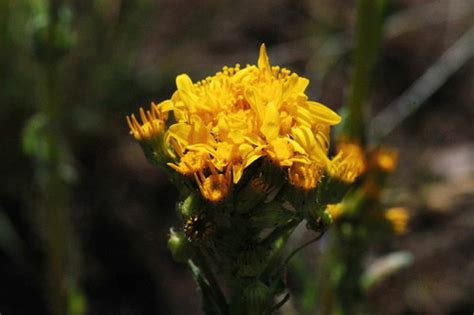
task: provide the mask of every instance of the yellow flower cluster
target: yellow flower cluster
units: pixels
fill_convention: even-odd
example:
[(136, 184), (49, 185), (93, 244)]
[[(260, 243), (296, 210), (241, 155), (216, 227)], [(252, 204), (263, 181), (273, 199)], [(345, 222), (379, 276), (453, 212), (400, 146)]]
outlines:
[[(194, 178), (203, 196), (210, 201), (217, 202), (225, 198), (231, 189), (231, 185), (239, 182), (245, 169), (260, 158), (265, 158), (287, 171), (289, 182), (295, 186), (306, 190), (315, 188), (323, 171), (328, 170), (339, 175), (338, 165), (348, 168), (345, 158), (337, 156), (334, 164), (327, 157), (330, 126), (337, 124), (342, 120), (337, 114), (322, 104), (308, 100), (305, 90), (309, 84), (309, 80), (278, 66), (271, 66), (264, 45), (262, 45), (257, 65), (226, 67), (213, 76), (199, 82), (194, 83), (187, 74), (181, 74), (176, 79), (177, 89), (170, 99), (157, 105), (153, 104), (151, 110), (140, 112), (142, 120), (141, 125), (133, 115), (127, 119), (134, 136), (138, 141), (152, 143), (158, 139), (164, 143), (165, 153), (169, 158), (167, 165), (183, 175)], [(172, 113), (174, 119), (165, 127), (167, 116)], [(352, 180), (357, 171), (346, 176), (348, 180)]]
[(409, 222), (409, 216), (408, 212), (405, 208), (401, 207), (395, 207), (388, 209), (385, 213), (385, 218), (391, 223), (393, 230), (396, 234), (405, 234), (407, 230), (408, 220)]
[(352, 183), (360, 175), (365, 172), (366, 168), (366, 164), (364, 152), (360, 145), (353, 143), (347, 142), (343, 142), (338, 145), (337, 154), (332, 160), (329, 164), (328, 170), (329, 176), (337, 178), (345, 182)]

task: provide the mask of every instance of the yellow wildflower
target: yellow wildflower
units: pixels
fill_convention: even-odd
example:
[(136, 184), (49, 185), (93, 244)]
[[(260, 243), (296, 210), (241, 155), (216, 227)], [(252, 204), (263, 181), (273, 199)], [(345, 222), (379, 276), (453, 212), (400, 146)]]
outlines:
[(231, 184), (231, 177), (230, 168), (226, 169), (225, 173), (218, 173), (216, 169), (209, 163), (209, 167), (211, 174), (207, 178), (202, 170), (198, 171), (195, 175), (196, 181), (203, 196), (208, 200), (212, 202), (218, 202), (222, 200), (226, 197), (229, 192)]
[(382, 171), (388, 173), (392, 172), (396, 167), (398, 162), (398, 153), (396, 150), (392, 149), (382, 148), (378, 148), (373, 154), (372, 159), (374, 166), (381, 170)]
[(345, 182), (350, 183), (354, 182), (360, 174), (361, 175), (366, 169), (366, 165), (365, 160), (364, 153), (362, 149), (359, 145), (352, 143), (343, 143), (339, 145), (339, 146), (337, 155), (328, 163), (328, 172), (330, 176), (336, 178)]
[(409, 219), (409, 215), (406, 209), (402, 207), (395, 207), (388, 209), (385, 213), (385, 217), (391, 224), (393, 229), (396, 234), (402, 234), (406, 233)]
[(157, 105), (152, 102), (151, 109), (146, 111), (140, 108), (140, 117), (142, 121), (142, 124), (139, 123), (134, 114), (126, 117), (127, 121), (132, 133), (136, 140), (141, 141), (148, 141), (152, 140), (157, 137), (162, 136), (165, 126), (165, 122), (168, 116), (169, 105), (169, 101), (165, 101)]
[[(176, 79), (177, 90), (163, 106), (163, 112), (172, 114), (175, 122), (164, 131), (166, 118), (152, 112), (150, 117), (145, 115), (142, 126), (132, 117), (130, 125), (132, 132), (142, 138), (149, 133), (164, 133), (164, 140), (175, 160), (167, 164), (183, 175), (193, 175), (202, 194), (207, 199), (214, 202), (222, 200), (230, 192), (232, 183), (237, 184), (242, 177), (245, 170), (258, 159), (265, 158), (288, 171), (288, 180), (298, 188), (309, 189), (316, 187), (321, 172), (326, 166), (330, 126), (340, 123), (340, 117), (330, 109), (319, 103), (308, 100), (305, 90), (310, 81), (286, 69), (271, 65), (264, 45), (261, 45), (257, 65), (225, 67), (215, 75), (194, 83), (187, 74), (178, 75)], [(156, 117), (163, 123), (154, 123), (151, 128), (146, 125)]]
[(288, 174), (289, 180), (291, 184), (304, 190), (309, 190), (315, 188), (317, 184), (321, 177), (321, 169), (315, 164), (308, 165), (301, 163), (294, 163), (288, 170)]

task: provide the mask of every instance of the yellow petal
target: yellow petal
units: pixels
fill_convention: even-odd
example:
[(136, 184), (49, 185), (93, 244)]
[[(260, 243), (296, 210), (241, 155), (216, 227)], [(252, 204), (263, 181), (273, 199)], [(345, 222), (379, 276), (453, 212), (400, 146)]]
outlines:
[(178, 75), (176, 79), (176, 83), (178, 91), (180, 97), (184, 102), (186, 104), (193, 107), (197, 105), (198, 105), (199, 98), (198, 97), (195, 93), (195, 89), (192, 81), (188, 75), (186, 74), (180, 74), (182, 75)]
[(305, 78), (300, 77), (296, 74), (293, 73), (289, 78), (287, 82), (284, 87), (283, 98), (284, 99), (290, 98), (291, 97), (295, 97), (304, 92), (309, 83), (309, 80)]
[(176, 140), (180, 145), (185, 147), (185, 146), (189, 145), (189, 141), (188, 141), (191, 128), (188, 124), (184, 123), (177, 123), (169, 127), (167, 134), (167, 139), (172, 138)]
[(193, 93), (194, 91), (194, 86), (192, 81), (190, 77), (186, 74), (181, 74), (176, 77), (176, 83), (178, 91), (180, 91), (188, 93)]
[(301, 127), (296, 127), (291, 129), (291, 136), (292, 134), (294, 140), (302, 146), (307, 153), (311, 152), (313, 148), (316, 144), (316, 140), (313, 133), (310, 128), (309, 128), (305, 126), (299, 126)]
[(280, 127), (280, 116), (278, 108), (276, 102), (271, 102), (267, 104), (265, 110), (265, 114), (263, 120), (262, 125), (260, 130), (267, 140), (270, 141), (274, 139), (278, 136)]
[(236, 184), (239, 182), (243, 174), (244, 168), (242, 164), (233, 164), (232, 167), (233, 183)]
[(320, 122), (329, 124), (330, 125), (335, 125), (341, 122), (341, 117), (333, 111), (327, 107), (322, 104), (315, 102), (310, 101), (308, 102), (309, 106), (309, 109), (315, 119)]
[(258, 121), (262, 121), (264, 116), (264, 112), (265, 110), (262, 98), (258, 95), (258, 91), (252, 86), (249, 86), (245, 91), (245, 98), (252, 109), (256, 115)]
[(191, 116), (191, 130), (189, 134), (189, 144), (196, 144), (200, 143), (207, 144), (214, 146), (215, 144), (215, 140), (209, 130), (205, 125), (200, 117), (196, 115), (192, 115), (194, 116)]
[(271, 68), (268, 55), (267, 55), (265, 43), (260, 46), (260, 52), (258, 60), (258, 66), (260, 70), (267, 74), (271, 74)]
[(173, 102), (170, 100), (165, 100), (156, 105), (158, 107), (159, 107), (162, 112), (167, 112), (172, 111), (174, 106), (173, 107)]

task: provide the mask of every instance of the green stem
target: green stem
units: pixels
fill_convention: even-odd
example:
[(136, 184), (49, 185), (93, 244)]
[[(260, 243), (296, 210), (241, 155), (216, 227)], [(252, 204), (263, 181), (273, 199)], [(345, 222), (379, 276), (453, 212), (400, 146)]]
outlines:
[(54, 94), (56, 89), (55, 70), (52, 66), (46, 69), (46, 89), (47, 95), (43, 112), (48, 118), (49, 124), (45, 135), (48, 146), (48, 156), (49, 160), (45, 162), (43, 166), (44, 182), (43, 189), (44, 205), (46, 209), (47, 231), (47, 248), (49, 260), (50, 296), (51, 302), (52, 314), (62, 315), (67, 313), (67, 303), (66, 262), (67, 227), (66, 207), (64, 183), (61, 177), (60, 169), (61, 161), (61, 151), (57, 126), (57, 111), (56, 98)]
[(311, 244), (321, 239), (325, 232), (321, 232), (315, 237), (304, 243), (292, 251), (285, 260), (283, 265), (287, 265), (292, 258), (300, 251)]
[(203, 253), (197, 248), (197, 251), (195, 259), (198, 266), (200, 268), (209, 284), (212, 291), (212, 294), (222, 314), (227, 314), (228, 310), (228, 307), (225, 296), (222, 291), (218, 281), (213, 272), (207, 259)]
[(280, 302), (271, 307), (270, 311), (267, 313), (265, 314), (272, 314), (284, 305), (290, 298), (290, 294), (288, 293), (287, 293)]
[[(44, 135), (48, 153), (46, 159), (40, 162), (39, 168), (46, 219), (46, 246), (48, 261), (48, 283), (51, 314), (56, 315), (66, 315), (68, 310), (67, 260), (68, 254), (67, 246), (69, 238), (68, 222), (66, 202), (67, 191), (61, 173), (61, 168), (63, 156), (63, 150), (60, 143), (60, 121), (59, 112), (60, 106), (58, 96), (58, 65), (54, 62), (47, 62), (42, 65), (44, 80), (44, 94), (41, 104), (40, 110), (47, 118), (48, 124)], [(51, 0), (49, 4), (49, 18), (47, 42), (48, 52), (52, 53), (57, 34), (58, 11), (59, 1)]]
[(297, 218), (299, 219), (293, 219), (289, 221), (284, 225), (275, 229), (275, 230), (270, 233), (266, 238), (261, 241), (261, 245), (264, 246), (269, 246), (271, 245), (277, 240), (281, 237), (287, 234), (288, 234), (288, 232), (293, 230), (302, 220), (302, 219)]
[(368, 101), (370, 90), (372, 70), (376, 60), (380, 38), (382, 33), (382, 16), (384, 5), (384, 0), (357, 0), (357, 18), (354, 42), (353, 65), (346, 104), (347, 108), (347, 117), (344, 125), (343, 136), (351, 140), (365, 143), (366, 105)]
[(281, 227), (274, 230), (268, 237), (263, 240), (261, 244), (264, 246), (273, 246), (276, 241), (281, 238), (282, 242), (278, 247), (274, 249), (269, 259), (268, 264), (260, 276), (261, 279), (266, 279), (270, 277), (274, 274), (275, 269), (277, 269), (280, 263), (281, 252), (282, 252), (292, 232), (298, 225), (302, 220), (300, 219), (293, 219), (286, 224)]

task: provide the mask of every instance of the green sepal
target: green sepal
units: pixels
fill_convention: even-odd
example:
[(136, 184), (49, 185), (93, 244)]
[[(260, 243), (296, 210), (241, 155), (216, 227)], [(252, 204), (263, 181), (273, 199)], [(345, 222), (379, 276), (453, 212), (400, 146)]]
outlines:
[(261, 274), (266, 267), (268, 254), (268, 250), (261, 246), (258, 246), (253, 248), (249, 248), (239, 253), (236, 260), (237, 271), (237, 275), (244, 278), (249, 277), (255, 277)]
[(177, 204), (177, 209), (182, 218), (186, 220), (194, 214), (198, 213), (204, 206), (202, 199), (199, 195), (195, 194), (190, 194), (187, 198)]
[(168, 247), (172, 254), (174, 261), (181, 263), (185, 263), (194, 256), (194, 248), (187, 239), (184, 233), (174, 231), (171, 227), (170, 231), (170, 235), (168, 241)]
[(266, 204), (260, 209), (258, 209), (252, 213), (249, 219), (249, 222), (252, 227), (259, 229), (276, 227), (287, 222), (291, 219), (295, 217), (295, 213), (282, 207), (282, 205), (278, 202), (271, 202)]
[(246, 287), (243, 291), (243, 302), (246, 307), (246, 314), (251, 315), (260, 315), (264, 313), (267, 309), (271, 300), (271, 291), (269, 287), (262, 282), (258, 280), (256, 280)]
[(316, 200), (319, 208), (323, 209), (329, 204), (336, 204), (342, 201), (345, 195), (348, 193), (352, 186), (352, 184), (340, 180), (326, 175), (324, 175), (320, 183), (317, 188), (317, 195)]
[(222, 310), (218, 302), (216, 297), (214, 295), (213, 290), (207, 279), (204, 276), (199, 267), (194, 264), (192, 260), (188, 260), (188, 265), (195, 280), (201, 292), (202, 298), (202, 304), (203, 310), (205, 314), (214, 315), (222, 315), (226, 314), (226, 310)]

